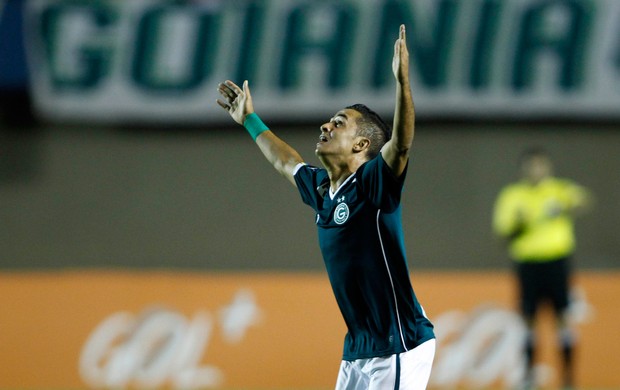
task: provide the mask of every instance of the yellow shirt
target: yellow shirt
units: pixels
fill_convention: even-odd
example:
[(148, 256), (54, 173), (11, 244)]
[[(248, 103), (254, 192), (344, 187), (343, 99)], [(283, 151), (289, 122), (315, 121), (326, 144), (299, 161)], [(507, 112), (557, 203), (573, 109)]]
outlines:
[(507, 238), (520, 231), (509, 243), (509, 251), (512, 258), (517, 261), (546, 261), (553, 260), (567, 256), (573, 253), (575, 248), (574, 225), (571, 210), (583, 204), (587, 197), (585, 189), (568, 180), (553, 178), (548, 178), (535, 185), (523, 181), (508, 185), (500, 193), (495, 204), (493, 220), (493, 227), (496, 234)]

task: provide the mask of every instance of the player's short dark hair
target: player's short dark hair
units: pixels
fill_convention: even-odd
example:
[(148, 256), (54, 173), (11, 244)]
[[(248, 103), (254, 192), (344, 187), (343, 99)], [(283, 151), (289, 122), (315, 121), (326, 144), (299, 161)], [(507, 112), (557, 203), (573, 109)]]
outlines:
[(391, 128), (377, 113), (365, 105), (357, 103), (345, 108), (348, 109), (352, 109), (360, 113), (361, 117), (356, 120), (359, 128), (358, 135), (370, 139), (370, 146), (368, 150), (368, 155), (371, 159), (377, 156), (383, 146), (391, 137)]

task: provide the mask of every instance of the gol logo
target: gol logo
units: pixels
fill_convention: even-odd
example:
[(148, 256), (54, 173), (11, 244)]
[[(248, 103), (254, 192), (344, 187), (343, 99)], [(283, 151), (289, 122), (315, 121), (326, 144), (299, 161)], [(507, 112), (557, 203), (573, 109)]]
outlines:
[[(121, 389), (131, 387), (157, 388), (161, 386), (176, 389), (201, 388), (219, 386), (224, 380), (224, 373), (218, 368), (211, 365), (200, 365), (205, 350), (212, 336), (216, 321), (208, 311), (197, 311), (191, 319), (173, 310), (157, 308), (147, 310), (138, 316), (128, 312), (117, 312), (105, 319), (92, 333), (82, 349), (79, 365), (81, 377), (87, 384), (97, 388), (112, 388)], [(260, 321), (261, 312), (255, 303), (253, 292), (247, 290), (239, 290), (230, 304), (220, 309), (217, 316), (225, 341), (229, 343), (237, 343), (241, 341), (248, 327), (255, 325)]]

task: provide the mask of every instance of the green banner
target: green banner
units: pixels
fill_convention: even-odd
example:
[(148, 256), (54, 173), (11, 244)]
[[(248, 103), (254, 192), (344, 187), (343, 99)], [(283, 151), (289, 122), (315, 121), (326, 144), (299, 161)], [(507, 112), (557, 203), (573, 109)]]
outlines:
[(270, 119), (295, 120), (322, 117), (354, 101), (364, 102), (381, 112), (390, 113), (393, 104), (392, 53), (399, 23), (407, 24), (414, 93), (420, 118), (479, 117), (520, 118), (560, 117), (596, 119), (620, 117), (620, 2), (613, 0), (520, 0), (316, 1), (288, 0), (184, 1), (142, 0), (122, 1), (32, 0), (27, 3), (28, 31), (34, 97), (38, 111), (51, 120), (84, 120), (102, 122), (221, 122), (226, 117), (215, 104), (217, 83), (227, 78), (239, 82), (248, 79), (263, 116)]

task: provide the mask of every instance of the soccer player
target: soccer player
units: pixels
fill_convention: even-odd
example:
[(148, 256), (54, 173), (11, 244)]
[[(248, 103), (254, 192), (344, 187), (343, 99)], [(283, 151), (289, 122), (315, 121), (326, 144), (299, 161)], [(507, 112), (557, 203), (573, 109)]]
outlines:
[(400, 201), (414, 135), (414, 109), (409, 80), (409, 54), (406, 46), (405, 27), (401, 26), (395, 45), (392, 68), (396, 81), (396, 100), (392, 132), (377, 114), (362, 104), (353, 105), (336, 112), (332, 118), (321, 126), (315, 152), (324, 168), (306, 165), (299, 154), (264, 125), (254, 111), (248, 81), (241, 88), (229, 80), (219, 84), (218, 89), (223, 99), (216, 102), (238, 123), (244, 125), (268, 161), (299, 190), (302, 200), (314, 210), (320, 246), (333, 291), (348, 330), (344, 343), (343, 356), (336, 384), (336, 390), (355, 389), (426, 389), (435, 352), (435, 342), (432, 324), (427, 318), (411, 286), (404, 246)]
[(528, 330), (525, 345), (526, 369), (525, 388), (534, 387), (535, 381), (532, 371), (537, 341), (535, 335), (535, 317), (538, 306), (548, 299), (553, 305), (557, 320), (558, 342), (561, 348), (563, 367), (562, 381), (565, 388), (572, 388), (574, 384), (573, 361), (573, 354), (575, 339), (567, 318), (567, 309), (569, 305), (570, 271), (569, 259), (575, 250), (574, 223), (573, 216), (588, 205), (590, 196), (586, 189), (569, 180), (553, 177), (553, 168), (551, 160), (547, 152), (540, 148), (532, 148), (525, 151), (520, 158), (522, 180), (508, 185), (500, 192), (495, 204), (493, 225), (496, 233), (508, 240), (510, 255), (515, 262), (520, 296), (520, 309)]

